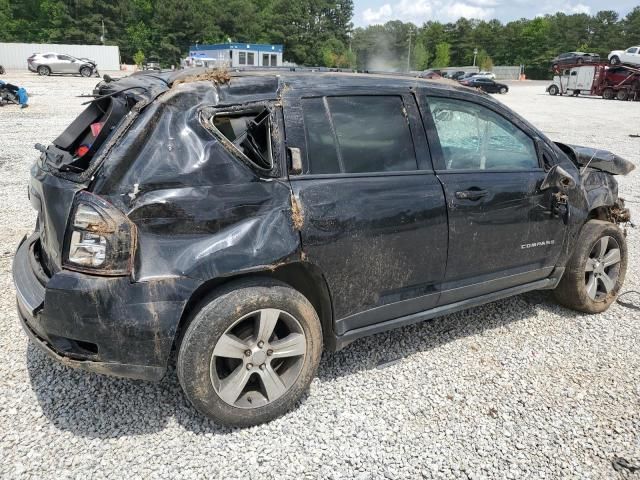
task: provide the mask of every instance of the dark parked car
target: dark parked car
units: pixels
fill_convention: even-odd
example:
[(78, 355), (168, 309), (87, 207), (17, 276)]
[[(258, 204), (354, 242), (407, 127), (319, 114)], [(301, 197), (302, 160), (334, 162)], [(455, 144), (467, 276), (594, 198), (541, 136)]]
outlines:
[(568, 52), (557, 55), (551, 62), (552, 66), (554, 70), (561, 66), (570, 64), (579, 65), (587, 63), (596, 63), (600, 62), (600, 56), (594, 53), (576, 52)]
[(509, 90), (508, 86), (504, 84), (496, 82), (490, 79), (481, 77), (472, 77), (466, 80), (463, 80), (460, 82), (462, 85), (482, 90), (488, 93), (495, 93), (506, 94)]
[(457, 71), (450, 74), (449, 77), (450, 78), (454, 80), (459, 80), (463, 78), (466, 74), (464, 71)]
[(628, 173), (634, 165), (606, 151), (554, 143), (532, 125), (494, 99), (466, 88), (391, 76), (292, 72), (227, 74), (194, 70), (136, 75), (100, 84), (98, 98), (49, 146), (38, 145), (41, 154), (32, 167), (28, 197), (39, 215), (34, 234), (21, 240), (13, 263), (19, 318), (33, 343), (63, 364), (94, 372), (153, 380), (163, 377), (172, 349), (177, 350), (177, 375), (188, 398), (200, 412), (225, 425), (253, 425), (275, 418), (294, 406), (313, 379), (323, 349), (335, 351), (362, 337), (532, 290), (553, 289), (560, 304), (585, 312), (603, 312), (614, 302), (623, 284), (627, 263), (627, 243), (618, 223), (630, 221), (613, 175)]

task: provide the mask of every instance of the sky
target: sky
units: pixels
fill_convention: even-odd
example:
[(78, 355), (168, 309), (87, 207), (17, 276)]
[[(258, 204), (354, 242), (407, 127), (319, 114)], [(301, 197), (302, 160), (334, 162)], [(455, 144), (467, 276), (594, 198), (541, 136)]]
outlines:
[(460, 17), (484, 19), (489, 20), (495, 18), (505, 22), (521, 18), (532, 18), (539, 15), (552, 14), (560, 11), (568, 14), (575, 13), (595, 13), (601, 10), (614, 10), (625, 16), (629, 11), (640, 4), (640, 0), (585, 0), (428, 0), (354, 0), (354, 17), (353, 21), (356, 27), (363, 27), (371, 24), (384, 23), (390, 20), (401, 20), (419, 25), (429, 20), (436, 20), (444, 22), (454, 22)]

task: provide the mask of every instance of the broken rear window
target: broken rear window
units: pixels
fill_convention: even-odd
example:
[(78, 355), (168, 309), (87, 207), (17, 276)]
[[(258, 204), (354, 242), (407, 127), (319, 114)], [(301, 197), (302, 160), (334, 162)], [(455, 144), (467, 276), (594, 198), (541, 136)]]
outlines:
[(262, 170), (271, 170), (274, 164), (273, 159), (271, 130), (272, 112), (268, 107), (262, 106), (257, 108), (227, 111), (218, 111), (204, 120), (206, 127), (219, 137), (223, 137), (227, 140), (252, 164)]

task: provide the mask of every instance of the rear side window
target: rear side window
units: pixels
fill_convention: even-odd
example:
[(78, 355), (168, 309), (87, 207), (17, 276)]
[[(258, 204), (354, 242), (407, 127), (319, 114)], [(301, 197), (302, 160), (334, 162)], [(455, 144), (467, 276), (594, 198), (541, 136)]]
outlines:
[(337, 97), (309, 98), (302, 100), (309, 170), (310, 174), (333, 173), (361, 173), (417, 170), (417, 164), (413, 142), (402, 97), (398, 96), (335, 96)]

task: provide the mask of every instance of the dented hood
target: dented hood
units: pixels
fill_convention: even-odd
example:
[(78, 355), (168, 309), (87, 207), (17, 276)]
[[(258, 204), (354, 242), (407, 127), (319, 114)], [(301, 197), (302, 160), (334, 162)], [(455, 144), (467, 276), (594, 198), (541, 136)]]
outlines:
[(586, 166), (615, 175), (626, 175), (635, 169), (635, 165), (631, 162), (611, 152), (601, 149), (567, 144), (555, 142), (558, 147), (580, 168)]

